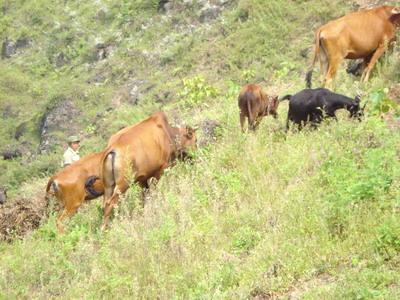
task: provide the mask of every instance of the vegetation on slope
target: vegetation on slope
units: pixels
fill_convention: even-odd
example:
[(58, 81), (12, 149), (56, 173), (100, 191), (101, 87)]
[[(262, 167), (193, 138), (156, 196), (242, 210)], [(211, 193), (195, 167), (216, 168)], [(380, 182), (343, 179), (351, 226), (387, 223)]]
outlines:
[[(219, 18), (208, 23), (198, 22), (198, 1), (174, 1), (174, 9), (167, 13), (159, 12), (158, 1), (98, 1), (88, 4), (72, 1), (6, 1), (7, 10), (0, 26), (1, 37), (15, 40), (26, 35), (33, 39), (33, 46), (0, 63), (3, 72), (0, 76), (0, 104), (3, 109), (10, 106), (11, 116), (1, 119), (0, 134), (3, 144), (14, 144), (15, 127), (26, 121), (28, 129), (23, 137), (34, 152), (40, 142), (39, 122), (45, 113), (60, 101), (71, 98), (80, 111), (77, 121), (84, 138), (83, 153), (101, 149), (110, 135), (122, 126), (139, 121), (156, 109), (166, 110), (170, 114), (195, 125), (205, 119), (217, 119), (221, 124), (217, 143), (199, 149), (194, 164), (179, 164), (167, 172), (150, 194), (143, 212), (138, 205), (138, 190), (133, 184), (116, 211), (110, 230), (100, 233), (101, 211), (100, 200), (86, 206), (69, 222), (65, 236), (56, 234), (54, 214), (36, 231), (24, 239), (0, 245), (0, 298), (18, 298), (22, 297), (109, 298), (117, 295), (122, 298), (226, 299), (276, 296), (286, 298), (299, 296), (312, 299), (365, 298), (379, 297), (388, 299), (399, 298), (400, 223), (399, 218), (399, 133), (390, 129), (373, 113), (382, 109), (371, 104), (386, 97), (386, 88), (400, 80), (398, 48), (379, 64), (370, 83), (362, 85), (343, 71), (338, 76), (336, 91), (352, 96), (362, 90), (370, 112), (362, 122), (350, 121), (343, 115), (338, 122), (325, 123), (318, 130), (284, 133), (282, 129), (288, 104), (281, 103), (279, 120), (265, 119), (256, 134), (240, 135), (236, 98), (239, 87), (247, 81), (262, 82), (268, 91), (280, 94), (293, 93), (304, 87), (303, 77), (309, 61), (305, 54), (311, 49), (314, 30), (317, 26), (354, 8), (346, 1), (274, 1), (251, 0), (230, 1)], [(0, 163), (2, 171), (0, 183), (13, 189), (14, 194), (31, 194), (44, 186), (47, 176), (57, 169), (62, 147), (58, 145), (41, 154)], [(133, 82), (140, 82), (141, 97), (135, 106), (127, 100), (116, 103), (121, 91)], [(94, 58), (99, 41), (113, 46), (112, 54), (99, 62)], [(70, 61), (58, 68), (53, 61), (61, 51)], [(101, 74), (105, 80), (94, 83), (90, 80)]]

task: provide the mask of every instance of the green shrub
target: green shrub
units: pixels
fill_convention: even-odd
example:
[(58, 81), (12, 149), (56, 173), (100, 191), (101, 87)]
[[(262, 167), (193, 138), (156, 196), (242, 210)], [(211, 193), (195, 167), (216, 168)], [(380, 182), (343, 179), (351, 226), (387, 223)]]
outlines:
[(210, 98), (213, 99), (217, 97), (219, 93), (217, 89), (212, 86), (207, 84), (202, 76), (196, 76), (190, 79), (182, 79), (183, 86), (183, 90), (179, 92), (178, 96), (181, 98), (180, 104), (184, 107), (189, 108), (200, 105), (205, 104)]
[(387, 220), (377, 228), (377, 236), (374, 242), (374, 246), (376, 251), (387, 259), (391, 259), (392, 258), (400, 253), (400, 222), (397, 216), (393, 216)]
[(379, 115), (390, 111), (394, 111), (396, 115), (400, 115), (400, 108), (398, 104), (394, 101), (388, 97), (387, 92), (388, 94), (388, 89), (384, 88), (373, 91), (369, 96), (368, 100), (368, 107), (371, 113), (375, 115)]

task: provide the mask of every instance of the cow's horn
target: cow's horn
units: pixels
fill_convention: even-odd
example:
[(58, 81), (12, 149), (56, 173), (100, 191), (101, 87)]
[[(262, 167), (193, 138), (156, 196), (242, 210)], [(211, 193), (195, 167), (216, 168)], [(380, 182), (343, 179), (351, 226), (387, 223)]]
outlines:
[(394, 7), (391, 12), (393, 13), (391, 14), (400, 14), (400, 7)]

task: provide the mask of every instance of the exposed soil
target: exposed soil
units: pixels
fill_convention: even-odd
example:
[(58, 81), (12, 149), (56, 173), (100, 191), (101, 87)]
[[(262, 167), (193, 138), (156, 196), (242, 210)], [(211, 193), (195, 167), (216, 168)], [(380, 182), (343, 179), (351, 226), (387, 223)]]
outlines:
[(25, 197), (14, 199), (0, 206), (0, 241), (5, 241), (9, 242), (16, 238), (20, 238), (26, 235), (26, 234), (39, 227), (39, 226), (46, 215), (46, 203), (43, 192), (39, 192), (33, 197)]

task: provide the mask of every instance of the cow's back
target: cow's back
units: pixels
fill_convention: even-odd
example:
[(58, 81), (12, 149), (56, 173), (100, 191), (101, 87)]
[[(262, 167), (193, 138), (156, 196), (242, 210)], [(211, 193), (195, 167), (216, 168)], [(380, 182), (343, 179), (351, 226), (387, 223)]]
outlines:
[[(246, 84), (241, 90), (239, 94), (238, 101), (238, 105), (240, 110), (247, 115), (253, 114), (255, 116), (263, 112), (263, 105), (266, 100), (266, 96), (259, 85), (253, 84)], [(248, 111), (250, 107), (251, 112)]]
[(391, 8), (379, 7), (378, 8), (354, 12), (332, 21), (320, 27), (320, 38), (327, 40), (335, 40), (337, 45), (341, 47), (335, 51), (343, 51), (347, 58), (355, 59), (364, 57), (368, 55), (373, 51), (387, 38), (389, 43), (393, 38), (395, 33), (395, 26), (390, 22), (385, 10)]
[(172, 153), (172, 141), (170, 133), (171, 129), (163, 113), (156, 113), (147, 119), (127, 129), (116, 138), (115, 141), (108, 146), (103, 157), (107, 157), (111, 152), (115, 154), (115, 168), (124, 172), (133, 166), (136, 174), (147, 174), (150, 176), (159, 170), (162, 165), (167, 164)]

